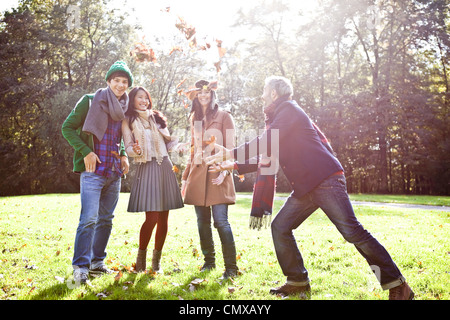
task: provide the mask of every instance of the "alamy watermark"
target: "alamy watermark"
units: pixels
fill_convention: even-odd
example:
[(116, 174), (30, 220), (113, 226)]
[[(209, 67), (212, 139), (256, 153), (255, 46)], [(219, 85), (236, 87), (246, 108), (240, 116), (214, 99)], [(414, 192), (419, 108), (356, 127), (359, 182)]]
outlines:
[(373, 30), (374, 29), (379, 25), (380, 21), (380, 12), (379, 7), (375, 5), (372, 5), (367, 8), (368, 13), (368, 18), (366, 21), (366, 25), (369, 30)]
[[(210, 128), (204, 131), (202, 121), (195, 121), (193, 128), (193, 144), (182, 153), (175, 152), (171, 154), (171, 160), (174, 165), (181, 165), (186, 161), (185, 156), (193, 155), (192, 163), (195, 165), (201, 165), (208, 157), (220, 151), (215, 146), (219, 145), (224, 147), (229, 150), (244, 143), (252, 140), (257, 137), (254, 143), (249, 144), (249, 147), (245, 149), (238, 149), (237, 158), (233, 159), (239, 163), (256, 164), (262, 158), (270, 159), (270, 166), (261, 166), (261, 175), (272, 175), (277, 173), (279, 160), (279, 129), (263, 130), (252, 130), (226, 129), (224, 135), (221, 130)], [(180, 138), (184, 141), (191, 141), (190, 136), (186, 130), (176, 129), (172, 135)]]
[(375, 276), (378, 282), (376, 282), (374, 281), (372, 276), (369, 277), (366, 284), (367, 286), (367, 290), (369, 291), (373, 291), (381, 281), (381, 270), (379, 266), (375, 265), (369, 265), (370, 269)]
[(68, 17), (66, 21), (66, 25), (68, 30), (71, 31), (77, 28), (80, 28), (80, 9), (78, 6), (74, 5), (68, 5), (66, 12), (68, 16)]
[(367, 9), (367, 16), (366, 25), (369, 30), (374, 30), (379, 27), (380, 24), (383, 19), (383, 15), (390, 14), (394, 13), (394, 8), (389, 4), (382, 6), (374, 4), (375, 5), (370, 5)]

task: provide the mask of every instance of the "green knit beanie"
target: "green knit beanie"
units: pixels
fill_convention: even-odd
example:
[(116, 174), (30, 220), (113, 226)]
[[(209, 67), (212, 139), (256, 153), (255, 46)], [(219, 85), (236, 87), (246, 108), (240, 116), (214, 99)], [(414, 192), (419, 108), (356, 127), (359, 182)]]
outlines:
[(129, 79), (129, 87), (131, 87), (133, 82), (133, 78), (132, 74), (130, 70), (124, 61), (116, 61), (110, 68), (105, 77), (105, 80), (108, 81), (108, 78), (115, 72), (121, 71), (127, 74)]

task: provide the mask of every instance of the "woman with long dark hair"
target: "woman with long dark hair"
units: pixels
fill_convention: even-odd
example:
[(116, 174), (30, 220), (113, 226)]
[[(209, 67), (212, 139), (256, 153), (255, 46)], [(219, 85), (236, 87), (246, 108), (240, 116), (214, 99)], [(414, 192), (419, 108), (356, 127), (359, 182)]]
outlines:
[(135, 269), (137, 271), (145, 271), (146, 265), (147, 248), (154, 228), (157, 224), (152, 261), (152, 272), (162, 272), (160, 264), (162, 249), (167, 235), (169, 210), (183, 207), (183, 202), (176, 177), (172, 170), (173, 166), (168, 156), (169, 150), (178, 143), (171, 137), (167, 125), (167, 119), (162, 113), (152, 109), (151, 95), (144, 87), (134, 87), (129, 94), (129, 106), (126, 114), (127, 118), (122, 123), (122, 130), (125, 147), (128, 156), (134, 158), (134, 162), (138, 164), (135, 177), (131, 189), (128, 207), (128, 212), (145, 212), (146, 218), (140, 230), (139, 245)]
[(228, 171), (219, 172), (208, 172), (208, 167), (202, 159), (202, 153), (207, 152), (212, 152), (212, 145), (218, 144), (230, 147), (234, 145), (234, 124), (231, 114), (218, 108), (215, 91), (218, 83), (201, 80), (196, 82), (195, 87), (188, 95), (192, 101), (191, 118), (191, 156), (182, 178), (182, 192), (185, 204), (194, 205), (196, 214), (201, 247), (205, 262), (201, 270), (209, 270), (215, 268), (215, 254), (211, 223), (211, 214), (214, 221), (214, 226), (218, 231), (221, 242), (225, 268), (222, 278), (226, 279), (237, 275), (238, 269), (236, 262), (236, 249), (232, 230), (228, 218), (228, 206), (235, 203), (235, 192), (233, 180)]

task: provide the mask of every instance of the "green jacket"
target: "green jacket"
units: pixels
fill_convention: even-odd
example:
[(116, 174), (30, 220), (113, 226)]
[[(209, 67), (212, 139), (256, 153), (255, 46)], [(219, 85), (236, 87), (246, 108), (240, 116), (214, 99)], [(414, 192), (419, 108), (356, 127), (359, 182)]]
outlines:
[[(75, 150), (73, 161), (73, 171), (78, 173), (85, 171), (84, 157), (88, 155), (89, 153), (94, 151), (94, 146), (93, 135), (82, 132), (82, 128), (91, 103), (91, 102), (95, 94), (86, 94), (78, 101), (76, 105), (62, 125), (62, 133), (64, 137)], [(123, 140), (121, 141), (120, 154), (122, 156), (127, 156), (124, 146)]]

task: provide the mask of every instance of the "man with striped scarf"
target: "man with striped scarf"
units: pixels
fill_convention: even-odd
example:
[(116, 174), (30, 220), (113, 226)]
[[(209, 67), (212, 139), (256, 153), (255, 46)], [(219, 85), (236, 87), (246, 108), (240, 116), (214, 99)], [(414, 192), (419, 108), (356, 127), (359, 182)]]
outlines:
[[(274, 146), (274, 141), (268, 142), (276, 133), (279, 140), (276, 157), (293, 190), (271, 225), (273, 239), (278, 261), (287, 281), (283, 286), (271, 289), (270, 293), (283, 296), (297, 294), (304, 298), (309, 298), (311, 293), (309, 276), (292, 232), (313, 213), (320, 207), (347, 241), (353, 244), (366, 260), (373, 270), (377, 270), (377, 278), (384, 290), (389, 290), (389, 299), (396, 300), (412, 299), (414, 294), (396, 265), (386, 250), (357, 220), (347, 193), (344, 170), (325, 137), (304, 111), (292, 98), (293, 88), (289, 80), (283, 77), (272, 76), (266, 79), (262, 98), (265, 104), (266, 129), (262, 135), (232, 150), (219, 147), (221, 151), (207, 158), (205, 162), (209, 165), (226, 160), (236, 159), (241, 162), (256, 156), (270, 154), (269, 146)], [(256, 150), (256, 155), (252, 154), (251, 150)]]

